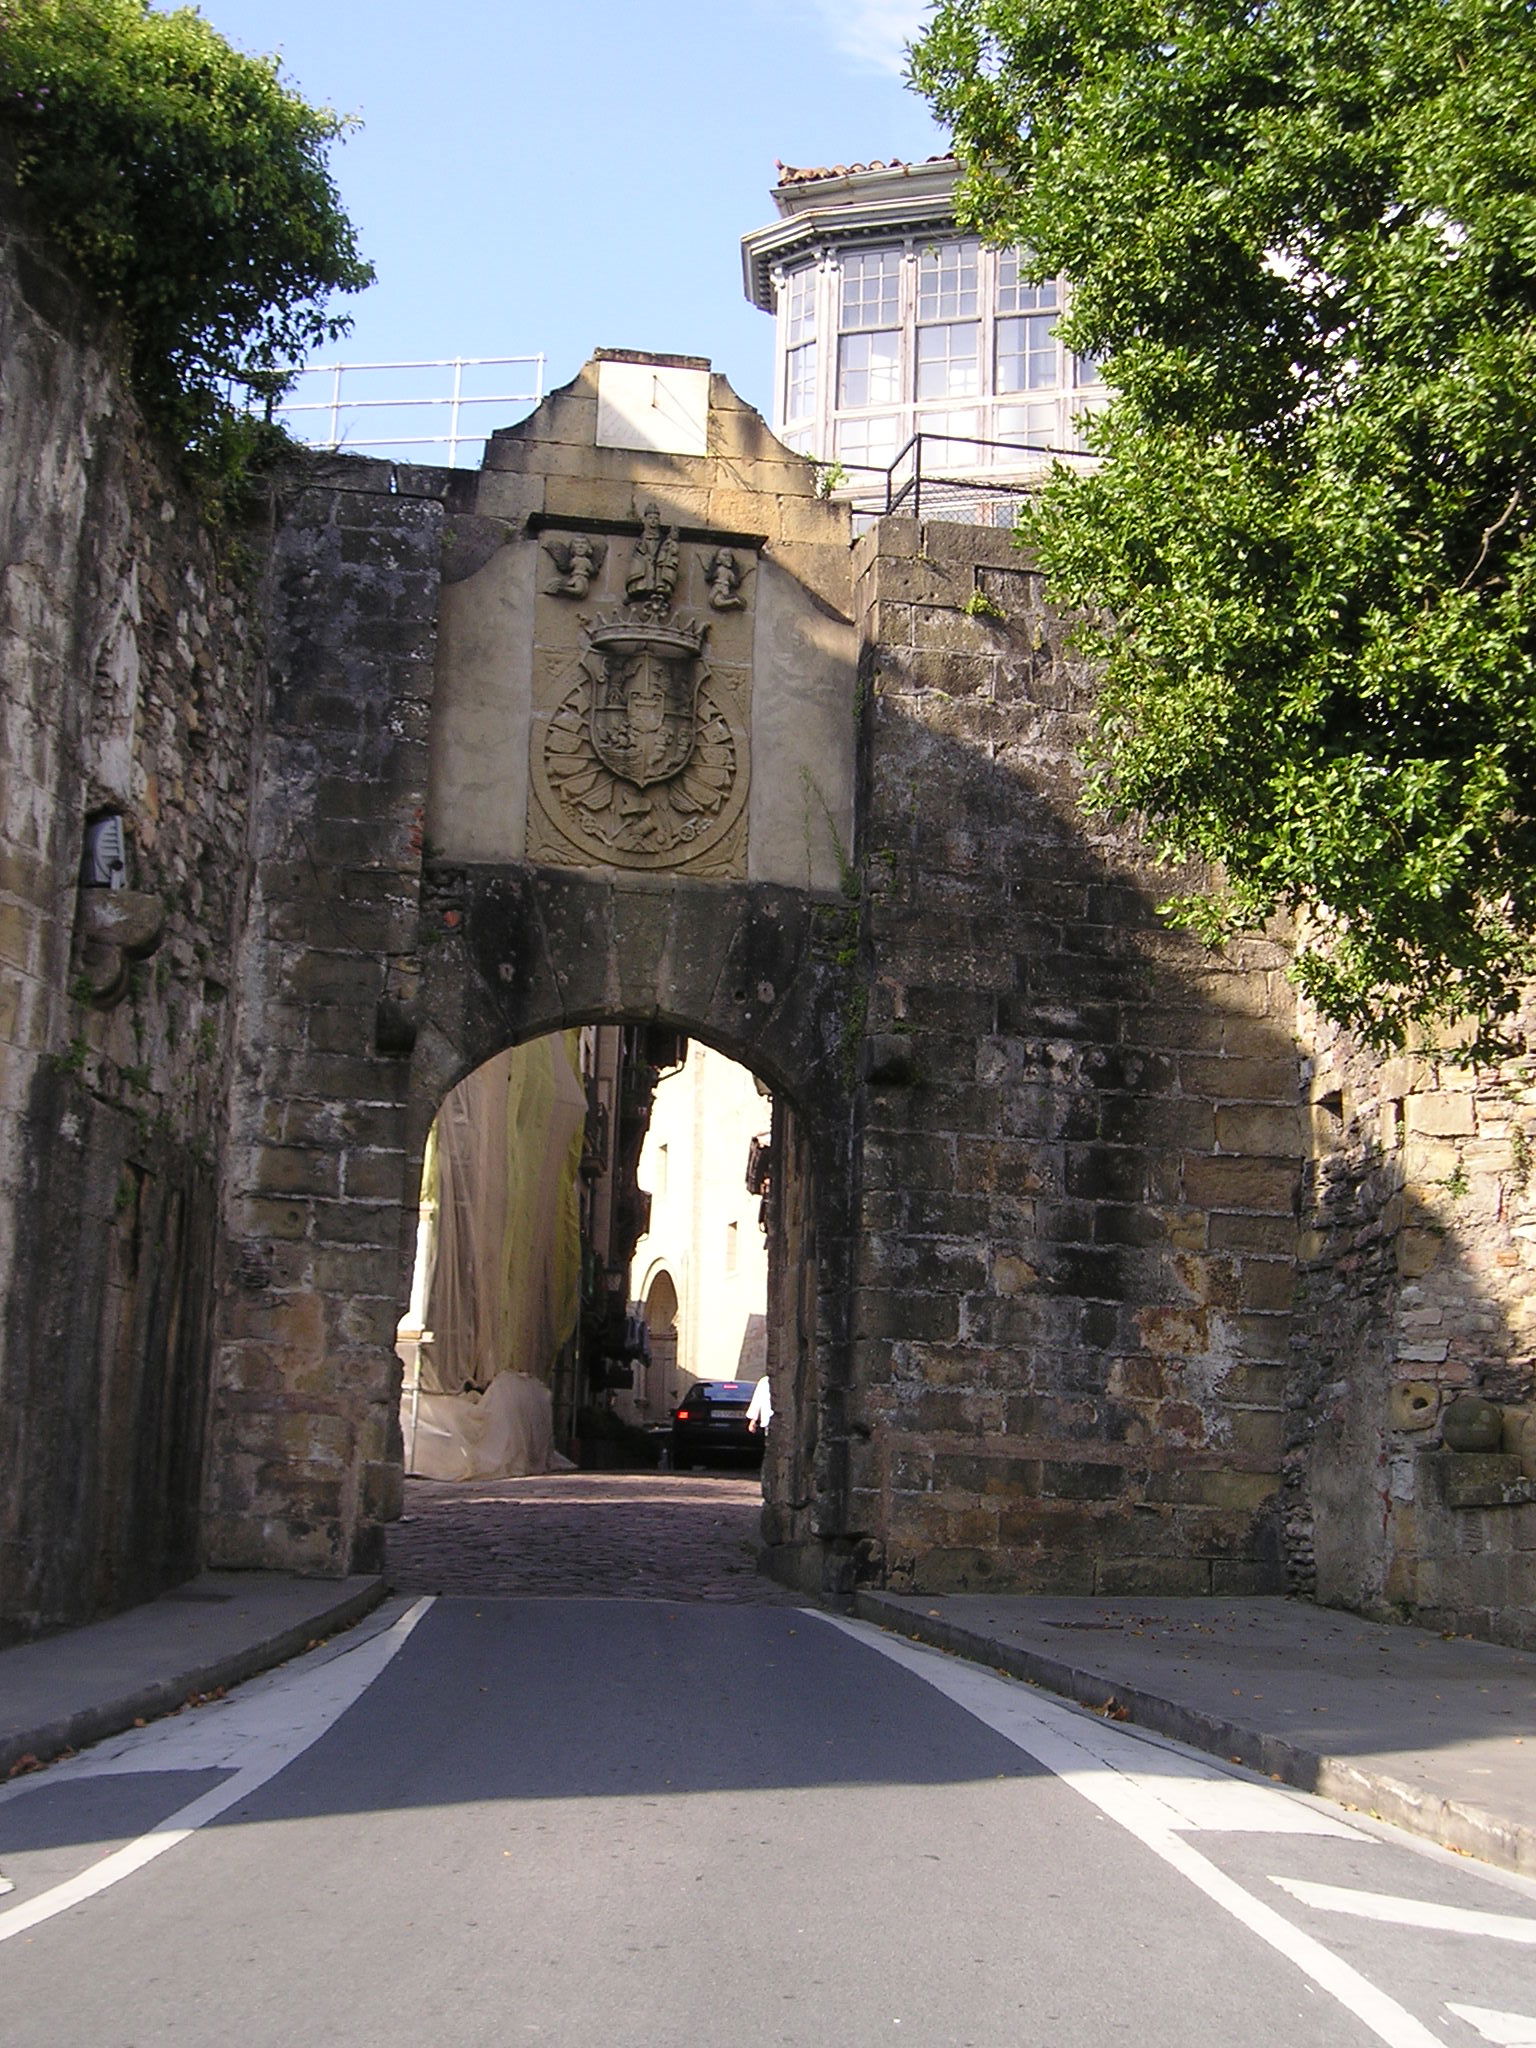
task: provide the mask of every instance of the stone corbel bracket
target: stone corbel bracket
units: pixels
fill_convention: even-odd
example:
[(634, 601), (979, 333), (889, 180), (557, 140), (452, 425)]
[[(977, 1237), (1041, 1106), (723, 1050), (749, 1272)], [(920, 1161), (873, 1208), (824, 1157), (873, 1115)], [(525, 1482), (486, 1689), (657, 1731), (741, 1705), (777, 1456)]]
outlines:
[(89, 987), (91, 1004), (106, 1010), (121, 1001), (128, 989), (130, 962), (154, 954), (162, 939), (166, 909), (158, 896), (135, 890), (88, 887), (80, 889), (77, 927), (81, 976)]

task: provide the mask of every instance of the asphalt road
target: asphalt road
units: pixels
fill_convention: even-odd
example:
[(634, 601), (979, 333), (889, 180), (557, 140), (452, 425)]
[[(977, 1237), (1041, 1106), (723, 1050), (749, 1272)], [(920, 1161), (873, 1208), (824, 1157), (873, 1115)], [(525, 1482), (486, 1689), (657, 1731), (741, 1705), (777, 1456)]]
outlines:
[(1016, 1683), (854, 1625), (786, 1606), (598, 1599), (395, 1601), (374, 1623), (221, 1701), (118, 1739), (0, 1793), (0, 1866), (16, 1888), (0, 1902), (0, 2039), (10, 2048), (145, 2048), (158, 2043), (440, 2048), (521, 2041), (628, 2048), (905, 2043), (1070, 2048), (1125, 2040), (1149, 2048), (1536, 2042), (1536, 1886), (1459, 1862), (1374, 1825), (1059, 1705)]

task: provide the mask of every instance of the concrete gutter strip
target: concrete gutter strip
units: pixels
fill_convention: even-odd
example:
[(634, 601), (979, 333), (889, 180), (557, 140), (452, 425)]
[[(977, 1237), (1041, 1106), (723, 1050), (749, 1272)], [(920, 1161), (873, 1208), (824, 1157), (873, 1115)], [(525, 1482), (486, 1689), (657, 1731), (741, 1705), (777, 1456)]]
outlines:
[(27, 1755), (44, 1762), (175, 1710), (193, 1695), (236, 1684), (297, 1655), (315, 1641), (353, 1625), (384, 1599), (388, 1588), (383, 1577), (358, 1576), (339, 1581), (297, 1580), (274, 1574), (209, 1573), (157, 1600), (95, 1624), (0, 1651), (0, 1781)]
[(1408, 1783), (1364, 1757), (1343, 1757), (1310, 1748), (1272, 1730), (1262, 1730), (1042, 1651), (985, 1633), (934, 1610), (916, 1611), (906, 1598), (861, 1590), (852, 1599), (857, 1616), (900, 1634), (1041, 1687), (1096, 1712), (1105, 1713), (1308, 1792), (1327, 1797), (1450, 1848), (1526, 1876), (1536, 1877), (1536, 1828), (1461, 1799)]

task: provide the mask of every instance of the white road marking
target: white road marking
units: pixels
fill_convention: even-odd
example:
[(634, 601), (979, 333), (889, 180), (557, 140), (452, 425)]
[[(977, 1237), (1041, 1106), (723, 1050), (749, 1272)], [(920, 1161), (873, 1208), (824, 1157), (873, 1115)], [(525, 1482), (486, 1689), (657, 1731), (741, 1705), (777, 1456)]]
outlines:
[[(1162, 1789), (1163, 1774), (1145, 1770), (1146, 1745), (1107, 1727), (1101, 1730), (1076, 1713), (1040, 1700), (1025, 1685), (885, 1634), (868, 1624), (802, 1609), (850, 1635), (914, 1673), (1025, 1752), (1104, 1812), (1350, 2011), (1388, 2048), (1444, 2048), (1444, 2044), (1405, 2008), (1321, 1944), (1244, 1889), (1191, 1847), (1179, 1831), (1188, 1827)], [(1299, 1802), (1282, 1788), (1244, 1787), (1262, 1798), (1295, 1805)], [(1211, 1782), (1225, 1775), (1212, 1765)]]
[[(188, 1720), (163, 1723), (118, 1740), (100, 1757), (90, 1754), (54, 1767), (46, 1783), (62, 1778), (148, 1771), (233, 1767), (234, 1774), (80, 1874), (0, 1914), (0, 1943), (23, 1933), (133, 1874), (263, 1785), (321, 1737), (385, 1669), (434, 1602), (431, 1596), (417, 1600), (391, 1627), (341, 1652), (322, 1653), (308, 1670), (301, 1661), (255, 1685), (229, 1702), (204, 1708)], [(35, 1778), (5, 1788), (10, 1797), (40, 1789)]]
[(1474, 2028), (1486, 2040), (1503, 2048), (1529, 2048), (1536, 2043), (1536, 2016), (1527, 2016), (1462, 2004), (1448, 2003), (1447, 2010)]
[(1475, 1935), (1527, 1945), (1536, 1945), (1536, 1919), (1467, 1909), (1408, 1898), (1275, 1876), (1269, 1879), (1306, 1905), (1323, 1910), (1391, 1924)]

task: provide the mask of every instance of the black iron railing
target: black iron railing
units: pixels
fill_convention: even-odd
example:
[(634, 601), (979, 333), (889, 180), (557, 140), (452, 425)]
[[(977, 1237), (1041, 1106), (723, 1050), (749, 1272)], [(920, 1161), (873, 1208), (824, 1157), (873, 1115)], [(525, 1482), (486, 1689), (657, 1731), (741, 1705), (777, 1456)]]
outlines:
[(986, 525), (1012, 526), (1020, 506), (1058, 462), (1073, 468), (1094, 460), (1082, 449), (1035, 442), (998, 441), (922, 430), (912, 436), (887, 467), (834, 464), (827, 468), (831, 494), (850, 501), (860, 522), (891, 515)]

